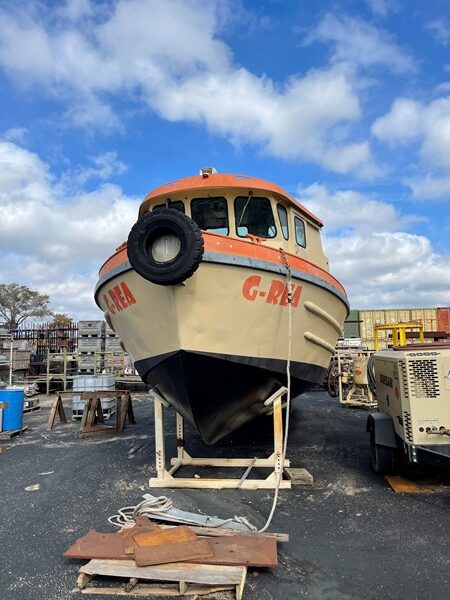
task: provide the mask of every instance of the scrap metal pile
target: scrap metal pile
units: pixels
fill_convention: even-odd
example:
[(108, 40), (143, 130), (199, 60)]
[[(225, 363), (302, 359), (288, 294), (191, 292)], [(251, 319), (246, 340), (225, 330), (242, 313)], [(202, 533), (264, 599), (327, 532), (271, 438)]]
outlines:
[[(242, 597), (247, 567), (274, 568), (277, 564), (277, 540), (286, 540), (287, 536), (279, 534), (240, 533), (234, 528), (236, 524), (227, 523), (222, 527), (207, 527), (159, 524), (152, 522), (147, 515), (135, 516), (131, 526), (125, 526), (119, 531), (112, 533), (102, 533), (92, 530), (77, 540), (64, 554), (65, 558), (90, 560), (79, 569), (78, 586), (84, 593), (122, 594), (128, 592), (139, 595), (152, 594), (164, 595), (207, 594), (227, 590), (234, 590), (238, 599)], [(103, 586), (98, 579), (87, 586), (95, 576), (117, 577), (122, 581), (119, 587)]]

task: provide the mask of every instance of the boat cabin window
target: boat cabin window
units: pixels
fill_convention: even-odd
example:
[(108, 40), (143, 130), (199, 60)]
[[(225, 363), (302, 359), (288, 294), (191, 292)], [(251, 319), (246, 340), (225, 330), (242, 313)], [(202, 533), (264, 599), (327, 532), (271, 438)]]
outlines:
[(184, 203), (181, 201), (168, 201), (168, 202), (161, 204), (156, 205), (153, 207), (153, 211), (160, 210), (158, 209), (165, 208), (169, 208), (177, 210), (184, 213), (185, 211)]
[(303, 220), (296, 216), (294, 217), (295, 227), (295, 232), (296, 240), (297, 244), (305, 248), (306, 246), (305, 224)]
[(265, 238), (271, 238), (275, 237), (277, 232), (271, 204), (270, 199), (263, 197), (256, 197), (250, 196), (241, 196), (236, 198), (234, 203), (235, 209), (235, 216), (237, 232), (238, 236), (243, 237), (249, 234)]
[(286, 207), (281, 204), (277, 204), (277, 210), (280, 223), (283, 236), (285, 240), (289, 239), (288, 216)]
[(200, 229), (223, 235), (228, 235), (229, 231), (227, 204), (226, 198), (222, 197), (210, 197), (206, 198), (196, 198), (191, 201), (191, 217), (196, 222)]

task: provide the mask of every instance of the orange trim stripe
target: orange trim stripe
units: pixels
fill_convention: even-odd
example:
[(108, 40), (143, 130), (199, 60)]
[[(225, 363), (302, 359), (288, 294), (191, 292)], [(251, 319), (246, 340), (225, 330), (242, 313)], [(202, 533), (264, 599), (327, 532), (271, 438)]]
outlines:
[[(211, 252), (215, 252), (258, 259), (270, 263), (284, 265), (283, 257), (278, 249), (269, 247), (262, 244), (240, 240), (202, 231), (205, 243), (205, 250)], [(307, 260), (286, 252), (290, 268), (307, 273), (320, 279), (328, 283), (337, 289), (345, 296), (347, 296), (344, 287), (328, 272)], [(124, 263), (128, 260), (126, 245), (121, 245), (118, 251), (108, 259), (100, 269), (99, 276), (102, 277), (114, 268)]]

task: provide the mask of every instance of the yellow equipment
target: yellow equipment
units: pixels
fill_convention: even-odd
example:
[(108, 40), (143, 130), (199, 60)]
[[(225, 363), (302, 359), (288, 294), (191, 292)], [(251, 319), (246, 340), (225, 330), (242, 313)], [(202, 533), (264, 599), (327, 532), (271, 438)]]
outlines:
[(380, 340), (378, 335), (380, 331), (392, 331), (393, 347), (402, 347), (407, 345), (406, 330), (419, 330), (419, 339), (421, 344), (425, 342), (423, 326), (421, 323), (415, 322), (408, 322), (406, 323), (384, 324), (377, 324), (374, 326), (375, 348), (376, 352), (380, 351)]

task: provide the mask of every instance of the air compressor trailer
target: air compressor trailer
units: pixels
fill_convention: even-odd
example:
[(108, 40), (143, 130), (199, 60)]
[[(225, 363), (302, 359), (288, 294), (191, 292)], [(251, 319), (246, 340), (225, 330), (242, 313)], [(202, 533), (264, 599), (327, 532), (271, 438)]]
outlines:
[(372, 465), (375, 472), (386, 474), (393, 473), (400, 460), (404, 458), (411, 463), (427, 463), (450, 468), (450, 345), (420, 345), (416, 345), (378, 352), (372, 356), (370, 364), (372, 387), (378, 402), (378, 412), (371, 413), (368, 417), (366, 430), (370, 433), (370, 450)]

